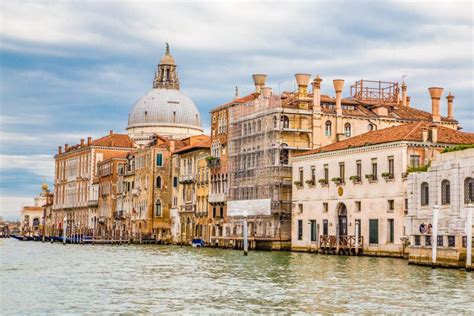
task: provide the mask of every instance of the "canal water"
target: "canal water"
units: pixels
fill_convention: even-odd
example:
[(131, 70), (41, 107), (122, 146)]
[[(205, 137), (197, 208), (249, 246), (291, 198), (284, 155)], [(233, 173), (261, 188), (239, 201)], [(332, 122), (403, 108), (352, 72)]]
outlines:
[(361, 257), (328, 256), (302, 253), (278, 252), (252, 252), (245, 258), (240, 251), (172, 246), (143, 245), (117, 246), (67, 245), (0, 239), (0, 313), (4, 315), (34, 313), (157, 313), (172, 312), (184, 314), (195, 313), (388, 313), (474, 313), (474, 274), (460, 270), (434, 269), (408, 265), (406, 261), (396, 259)]

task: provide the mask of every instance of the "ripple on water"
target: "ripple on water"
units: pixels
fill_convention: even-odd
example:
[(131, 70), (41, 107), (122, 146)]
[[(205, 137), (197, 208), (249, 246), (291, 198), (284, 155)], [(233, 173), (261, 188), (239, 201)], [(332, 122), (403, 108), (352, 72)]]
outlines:
[(210, 313), (336, 313), (401, 313), (422, 312), (468, 313), (474, 310), (474, 283), (472, 274), (457, 270), (431, 269), (408, 265), (402, 260), (378, 258), (325, 256), (299, 253), (279, 252), (251, 252), (247, 258), (237, 251), (213, 249), (201, 249), (173, 246), (139, 245), (109, 246), (88, 246), (27, 242), (6, 240), (0, 244), (0, 274), (2, 285), (0, 291), (0, 305), (4, 314), (31, 313), (156, 313), (172, 312), (186, 314), (199, 312)]

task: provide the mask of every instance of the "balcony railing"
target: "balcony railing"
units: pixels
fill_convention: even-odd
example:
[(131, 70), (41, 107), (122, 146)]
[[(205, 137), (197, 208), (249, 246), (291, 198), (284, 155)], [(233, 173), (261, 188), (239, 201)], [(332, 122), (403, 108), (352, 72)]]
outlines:
[(211, 203), (222, 203), (226, 201), (226, 194), (224, 193), (220, 193), (216, 194), (214, 193), (210, 193), (208, 197), (208, 202)]
[[(320, 247), (323, 248), (330, 248), (351, 249), (355, 249), (356, 243), (356, 237), (354, 236), (340, 236), (338, 237), (334, 235), (321, 235), (320, 238)], [(363, 237), (359, 235), (358, 242), (358, 248), (362, 249), (363, 243)]]
[(183, 183), (194, 183), (196, 180), (196, 175), (194, 174), (186, 174), (188, 175), (184, 175), (180, 176), (180, 182)]

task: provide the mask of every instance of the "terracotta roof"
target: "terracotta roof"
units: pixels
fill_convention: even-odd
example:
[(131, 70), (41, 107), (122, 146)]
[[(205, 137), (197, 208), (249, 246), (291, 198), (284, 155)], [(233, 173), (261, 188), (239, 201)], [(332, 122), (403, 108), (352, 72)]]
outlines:
[(303, 156), (320, 153), (347, 149), (385, 143), (400, 141), (423, 141), (423, 136), (422, 131), (428, 129), (432, 126), (437, 126), (438, 130), (438, 139), (437, 143), (444, 144), (474, 144), (474, 133), (461, 132), (447, 127), (429, 122), (421, 121), (416, 123), (410, 123), (369, 132), (346, 139), (317, 149), (307, 151), (294, 156)]
[(244, 103), (255, 100), (259, 95), (259, 93), (252, 93), (245, 96), (234, 99), (231, 101), (218, 106), (212, 109), (211, 112), (224, 108), (231, 105)]
[(174, 150), (174, 154), (184, 154), (184, 153), (192, 151), (196, 149), (202, 149), (207, 148), (207, 149), (211, 147), (211, 143), (210, 136), (209, 138), (198, 142), (181, 148), (175, 151)]
[(124, 134), (110, 134), (108, 135), (92, 141), (92, 145), (95, 146), (115, 147), (132, 148), (133, 146), (133, 142), (128, 135)]

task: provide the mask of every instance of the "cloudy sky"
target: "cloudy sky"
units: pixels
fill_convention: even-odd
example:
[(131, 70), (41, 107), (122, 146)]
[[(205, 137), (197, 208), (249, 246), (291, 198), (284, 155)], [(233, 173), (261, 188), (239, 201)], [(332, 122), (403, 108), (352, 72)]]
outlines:
[[(164, 42), (170, 42), (172, 56), (177, 60), (182, 90), (191, 96), (202, 112), (205, 127), (209, 125), (208, 111), (214, 106), (230, 100), (237, 85), (242, 94), (252, 91), (251, 73), (268, 73), (268, 85), (277, 90), (293, 90), (295, 73), (321, 74), (323, 93), (333, 94), (331, 80), (337, 77), (346, 79), (345, 96), (350, 83), (360, 78), (398, 82), (404, 74), (414, 106), (430, 111), (429, 86), (441, 86), (455, 95), (455, 114), (466, 131), (474, 131), (473, 94), (473, 8), (470, 2), (451, 1), (430, 3), (421, 1), (385, 2), (381, 1), (275, 2), (204, 2), (198, 5), (187, 2), (78, 1), (70, 2), (48, 1), (1, 1), (0, 29), (0, 216), (14, 219), (23, 203), (31, 203), (33, 195), (38, 194), (43, 177), (51, 186), (54, 171), (52, 157), (61, 143), (77, 144), (81, 138), (103, 136), (111, 129), (117, 132), (125, 132), (128, 113), (136, 100), (151, 88), (155, 68), (164, 51)], [(445, 98), (441, 110), (446, 113)]]

